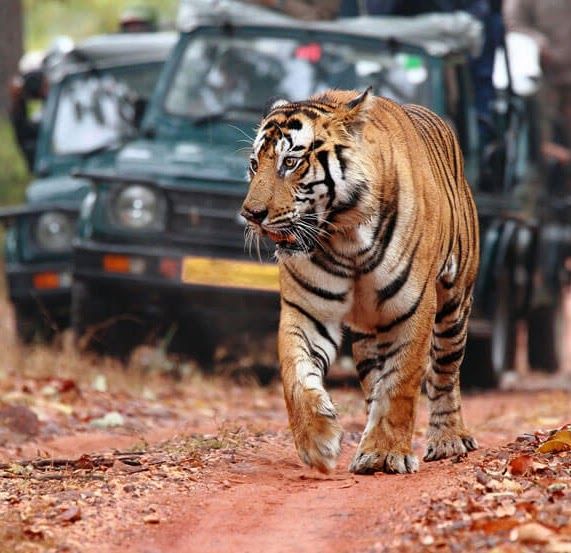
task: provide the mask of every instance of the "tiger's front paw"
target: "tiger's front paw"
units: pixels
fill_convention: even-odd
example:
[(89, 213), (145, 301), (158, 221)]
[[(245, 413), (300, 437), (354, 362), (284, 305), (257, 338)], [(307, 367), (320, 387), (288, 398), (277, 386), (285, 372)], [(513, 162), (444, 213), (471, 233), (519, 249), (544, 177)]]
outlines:
[(359, 448), (352, 461), (349, 467), (350, 472), (357, 474), (371, 474), (376, 472), (397, 473), (401, 474), (418, 472), (419, 463), (418, 459), (413, 453), (402, 453), (394, 451), (369, 451)]
[(296, 446), (300, 459), (307, 465), (325, 473), (330, 472), (336, 465), (337, 459), (341, 451), (341, 443), (343, 435), (343, 431), (337, 419), (336, 411), (331, 400), (325, 391), (311, 389), (304, 391), (292, 409), (291, 415), (291, 426)]
[(433, 461), (465, 454), (478, 448), (477, 440), (467, 433), (454, 434), (438, 433), (429, 437), (426, 452), (423, 461)]

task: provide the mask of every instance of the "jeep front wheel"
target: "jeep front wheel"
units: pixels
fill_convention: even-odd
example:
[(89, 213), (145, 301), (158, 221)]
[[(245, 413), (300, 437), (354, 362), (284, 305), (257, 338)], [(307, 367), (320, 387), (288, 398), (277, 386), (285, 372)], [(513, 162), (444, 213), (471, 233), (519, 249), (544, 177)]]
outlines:
[(543, 305), (532, 309), (528, 317), (528, 356), (530, 367), (535, 370), (551, 373), (556, 372), (561, 366), (563, 353), (564, 333), (564, 318), (562, 302), (556, 302), (555, 304)]
[(14, 307), (15, 328), (17, 337), (22, 344), (27, 345), (37, 342), (42, 343), (48, 342), (54, 337), (55, 329), (47, 318), (39, 309), (32, 306), (16, 303)]
[(492, 321), (492, 327), (490, 359), (494, 372), (501, 375), (502, 372), (515, 369), (517, 324), (516, 307), (514, 303), (514, 296), (513, 283), (508, 272), (503, 272), (498, 279)]

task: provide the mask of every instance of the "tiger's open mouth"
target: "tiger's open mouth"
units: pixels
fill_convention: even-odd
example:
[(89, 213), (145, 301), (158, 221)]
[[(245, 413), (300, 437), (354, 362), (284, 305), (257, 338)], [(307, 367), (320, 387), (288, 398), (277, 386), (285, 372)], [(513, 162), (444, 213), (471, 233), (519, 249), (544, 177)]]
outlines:
[(298, 242), (296, 238), (293, 234), (289, 233), (274, 232), (269, 230), (264, 229), (264, 233), (276, 244), (279, 249), (285, 251), (298, 252), (306, 250)]

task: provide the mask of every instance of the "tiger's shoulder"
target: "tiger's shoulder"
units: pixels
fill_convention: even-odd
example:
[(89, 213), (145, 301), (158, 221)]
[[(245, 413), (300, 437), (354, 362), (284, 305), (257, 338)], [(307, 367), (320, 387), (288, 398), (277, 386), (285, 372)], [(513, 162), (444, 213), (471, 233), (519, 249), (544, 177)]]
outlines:
[[(456, 132), (450, 124), (434, 112), (426, 107), (414, 104), (402, 104), (403, 110), (410, 119), (426, 147), (433, 159), (438, 159), (443, 157), (448, 162), (446, 166), (451, 168), (455, 179), (464, 179), (464, 163), (462, 153)], [(436, 162), (435, 166), (442, 169), (442, 165)], [(436, 172), (441, 174), (441, 169)]]

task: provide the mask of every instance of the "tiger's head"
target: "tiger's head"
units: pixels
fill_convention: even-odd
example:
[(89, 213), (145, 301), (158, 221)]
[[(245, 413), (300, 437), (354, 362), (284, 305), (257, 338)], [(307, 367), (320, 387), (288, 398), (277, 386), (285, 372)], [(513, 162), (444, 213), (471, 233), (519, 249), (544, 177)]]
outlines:
[(363, 126), (367, 119), (367, 113), (374, 100), (368, 89), (361, 94), (348, 91), (329, 91), (302, 102), (291, 103), (282, 99), (274, 103), (261, 123), (254, 142), (250, 160), (249, 172), (250, 186), (240, 214), (248, 221), (247, 231), (262, 236), (267, 236), (276, 243), (278, 253), (309, 253), (329, 239), (333, 234), (354, 226), (368, 216), (372, 206), (370, 185), (367, 176), (367, 163), (361, 146)]

